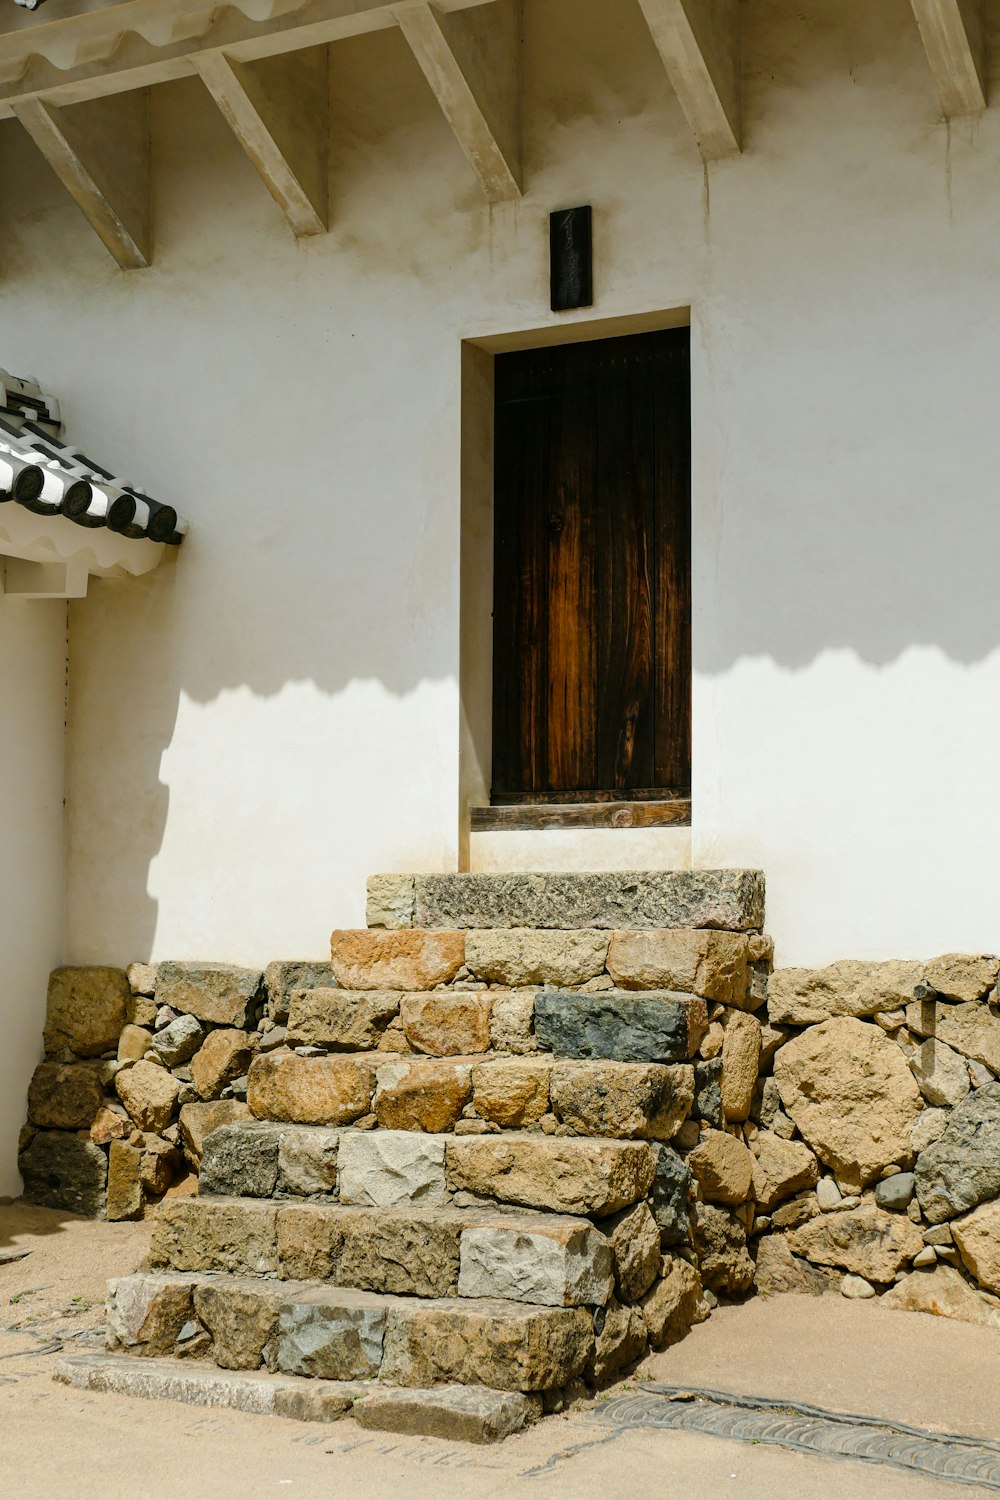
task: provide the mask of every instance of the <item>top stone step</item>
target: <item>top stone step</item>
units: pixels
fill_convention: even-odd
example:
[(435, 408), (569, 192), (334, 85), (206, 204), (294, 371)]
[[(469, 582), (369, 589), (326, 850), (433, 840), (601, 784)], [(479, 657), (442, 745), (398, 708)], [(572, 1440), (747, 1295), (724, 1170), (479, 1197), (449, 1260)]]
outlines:
[(495, 874), (377, 875), (368, 880), (367, 922), (370, 928), (476, 929), (497, 928), (578, 929), (705, 928), (739, 932), (763, 929), (765, 884), (761, 870), (723, 869), (672, 872)]

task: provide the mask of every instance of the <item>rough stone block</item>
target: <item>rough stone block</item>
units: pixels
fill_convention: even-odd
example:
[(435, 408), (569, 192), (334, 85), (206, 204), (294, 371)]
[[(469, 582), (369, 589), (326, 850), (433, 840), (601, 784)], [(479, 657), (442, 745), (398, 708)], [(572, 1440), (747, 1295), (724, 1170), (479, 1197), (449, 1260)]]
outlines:
[(118, 1039), (117, 1062), (135, 1062), (144, 1058), (153, 1041), (153, 1032), (147, 1027), (128, 1023), (123, 1029)]
[(126, 1138), (131, 1133), (132, 1124), (122, 1106), (115, 1109), (109, 1106), (102, 1106), (98, 1111), (90, 1128), (89, 1135), (91, 1141), (98, 1145), (107, 1145), (112, 1141)]
[(383, 1340), (386, 1330), (387, 1306), (383, 1299), (363, 1291), (315, 1289), (297, 1292), (294, 1299), (280, 1303), (275, 1332), (265, 1352), (268, 1368), (283, 1373), (334, 1380), (356, 1380), (376, 1377), (382, 1362)]
[(353, 1415), (358, 1425), (364, 1429), (482, 1444), (498, 1442), (528, 1427), (539, 1415), (537, 1404), (521, 1393), (496, 1391), (464, 1386), (445, 1386), (427, 1390), (390, 1388), (374, 1391), (354, 1406)]
[(995, 1294), (1000, 1293), (1000, 1201), (982, 1204), (965, 1217), (954, 1222), (952, 1226), (953, 1237), (965, 1266), (982, 1287)]
[(399, 874), (370, 876), (367, 883), (367, 903), (366, 920), (369, 928), (395, 930), (414, 927), (415, 880), (413, 875)]
[(466, 943), (466, 963), (471, 972), (481, 980), (515, 987), (538, 984), (581, 985), (603, 973), (610, 940), (605, 931), (541, 931), (521, 928), (510, 930), (476, 930), (468, 932)]
[(814, 1266), (808, 1261), (791, 1253), (785, 1236), (781, 1234), (769, 1234), (760, 1237), (757, 1243), (756, 1267), (754, 1283), (757, 1294), (763, 1297), (792, 1293), (817, 1296), (839, 1293), (839, 1273)]
[(249, 1107), (245, 1102), (234, 1100), (199, 1102), (183, 1105), (180, 1110), (179, 1121), (182, 1139), (188, 1152), (196, 1164), (200, 1162), (206, 1138), (215, 1130), (221, 1126), (252, 1119)]
[(417, 1052), (443, 1057), (480, 1054), (489, 1050), (492, 1001), (488, 994), (476, 992), (449, 992), (405, 996), (401, 1001), (400, 1017), (407, 1043)]
[(244, 1030), (224, 1028), (211, 1031), (193, 1058), (191, 1068), (193, 1085), (204, 1100), (217, 1098), (224, 1087), (234, 1079), (247, 1073), (255, 1052), (255, 1039)]
[(157, 964), (133, 963), (127, 968), (127, 978), (132, 995), (142, 997), (151, 997), (155, 996), (157, 969)]
[(653, 1214), (661, 1233), (661, 1242), (667, 1246), (682, 1244), (688, 1239), (689, 1231), (688, 1203), (693, 1184), (692, 1174), (684, 1159), (668, 1146), (659, 1145), (652, 1148), (654, 1156), (654, 1178), (651, 1186), (650, 1199)]
[(691, 1111), (694, 1095), (694, 1069), (690, 1066), (600, 1061), (596, 1062), (556, 1062), (552, 1069), (550, 1088), (551, 1108), (558, 1118), (581, 1135), (671, 1140)]
[(180, 1087), (176, 1079), (163, 1067), (148, 1061), (141, 1061), (115, 1074), (115, 1089), (130, 1116), (140, 1130), (160, 1133), (172, 1122), (176, 1109)]
[(18, 1164), (24, 1183), (24, 1198), (45, 1207), (62, 1209), (90, 1218), (104, 1218), (106, 1207), (107, 1156), (97, 1145), (79, 1136), (62, 1132), (39, 1132), (19, 1155)]
[(426, 1387), (455, 1382), (497, 1389), (530, 1392), (562, 1388), (583, 1371), (593, 1350), (594, 1339), (592, 1314), (582, 1308), (540, 1308), (498, 1301), (456, 1303), (418, 1300), (393, 1304), (388, 1313), (380, 1378), (387, 1384)]
[[(721, 1056), (695, 1064), (694, 1099), (692, 1109), (692, 1117), (717, 1128), (721, 1128), (725, 1120), (721, 1087), (723, 1063)], [(775, 1104), (777, 1104), (777, 1095), (773, 1080), (767, 1080), (775, 1089)]]
[(164, 962), (157, 967), (157, 999), (159, 1004), (168, 1006), (178, 1013), (189, 1014), (204, 1022), (216, 1025), (241, 1028), (246, 1025), (248, 1014), (262, 996), (262, 971), (242, 968), (233, 965), (180, 962)]
[(604, 1222), (602, 1226), (608, 1237), (613, 1259), (616, 1293), (621, 1302), (627, 1304), (636, 1302), (650, 1287), (660, 1272), (660, 1231), (646, 1203), (640, 1203)]
[(646, 1353), (648, 1340), (646, 1325), (640, 1308), (621, 1305), (613, 1298), (609, 1304), (596, 1310), (594, 1323), (595, 1331), (594, 1353), (587, 1366), (587, 1376), (590, 1383), (599, 1388), (607, 1384)]
[(192, 1300), (196, 1282), (190, 1276), (138, 1274), (109, 1280), (107, 1284), (106, 1311), (107, 1342), (109, 1349), (150, 1357), (173, 1354), (179, 1330), (192, 1318)]
[(654, 1178), (654, 1161), (651, 1148), (645, 1143), (510, 1134), (502, 1136), (451, 1137), (447, 1141), (448, 1186), (505, 1202), (562, 1213), (610, 1215), (644, 1197)]
[(918, 1047), (908, 1058), (909, 1065), (922, 1095), (930, 1105), (954, 1107), (969, 1093), (971, 1086), (967, 1061), (938, 1038), (931, 1038)]
[(293, 1053), (274, 1053), (256, 1057), (249, 1070), (248, 1102), (252, 1113), (258, 1118), (292, 1123), (346, 1125), (369, 1112), (375, 1085), (375, 1072), (368, 1055), (350, 1056), (301, 1057)]
[(492, 1223), (467, 1228), (461, 1238), (460, 1296), (472, 1298), (499, 1298), (550, 1306), (605, 1305), (613, 1286), (611, 1249), (605, 1236), (586, 1221), (555, 1220), (531, 1225), (520, 1219), (506, 1224), (502, 1218)]
[(381, 1064), (377, 1070), (377, 1085), (373, 1106), (379, 1125), (386, 1130), (418, 1130), (436, 1133), (451, 1130), (472, 1098), (471, 1064), (437, 1059), (421, 1059), (412, 1061), (394, 1061)]
[(331, 963), (324, 961), (304, 960), (270, 962), (263, 973), (263, 983), (267, 1001), (268, 1014), (275, 1022), (284, 1023), (289, 1017), (292, 992), (337, 987)]
[(916, 1036), (936, 1039), (965, 1056), (983, 1064), (994, 1073), (1000, 1073), (1000, 1018), (987, 1006), (980, 1002), (962, 1003), (941, 1003), (925, 1000), (912, 1002), (906, 1009), (906, 1025)]
[(262, 1364), (264, 1347), (273, 1336), (277, 1325), (279, 1303), (284, 1293), (278, 1286), (257, 1279), (205, 1281), (194, 1292), (194, 1312), (212, 1338), (211, 1357), (220, 1368), (239, 1370), (257, 1370)]
[(881, 1298), (880, 1307), (891, 1310), (922, 1312), (972, 1324), (979, 1327), (1000, 1328), (1000, 1310), (988, 1302), (966, 1282), (957, 1270), (945, 1265), (938, 1265), (933, 1268), (913, 1271)]
[(164, 1200), (154, 1217), (150, 1251), (150, 1265), (172, 1270), (196, 1272), (215, 1271), (241, 1275), (274, 1275), (279, 1270), (276, 1231), (277, 1206), (269, 1202), (254, 1203), (220, 1199), (179, 1197)]
[(185, 1014), (179, 1017), (154, 1035), (150, 1043), (151, 1049), (165, 1066), (172, 1068), (191, 1060), (201, 1044), (205, 1029), (194, 1016)]
[(923, 1215), (933, 1224), (941, 1223), (1000, 1195), (1000, 1082), (975, 1090), (954, 1109), (942, 1135), (919, 1154), (915, 1168), (917, 1196)]
[(932, 990), (950, 1000), (968, 1002), (980, 1000), (996, 985), (1000, 969), (1000, 959), (995, 955), (980, 954), (972, 955), (949, 953), (935, 958), (925, 965), (925, 982)]
[(607, 991), (592, 993), (562, 993), (554, 991), (537, 995), (535, 1006), (535, 1032), (539, 1048), (569, 1058), (598, 1058), (628, 1062), (684, 1062), (695, 1055), (708, 1025), (705, 1003), (700, 997), (670, 993)]
[(625, 989), (655, 989), (690, 992), (703, 996), (707, 1000), (741, 1008), (754, 1008), (757, 1002), (751, 1003), (748, 963), (748, 939), (742, 934), (701, 930), (618, 931), (612, 936), (607, 963), (608, 971), (616, 984)]
[(703, 1292), (701, 1278), (697, 1270), (683, 1259), (666, 1256), (662, 1263), (662, 1277), (642, 1300), (642, 1313), (651, 1345), (655, 1349), (663, 1349), (677, 1342), (686, 1335), (694, 1323), (700, 1321)]
[(703, 1284), (714, 1292), (736, 1297), (747, 1292), (753, 1283), (754, 1265), (748, 1253), (745, 1230), (735, 1212), (726, 1208), (704, 1203), (696, 1203), (693, 1215), (693, 1241)]
[(746, 1203), (752, 1196), (753, 1157), (743, 1142), (723, 1131), (711, 1130), (703, 1135), (698, 1145), (687, 1157), (688, 1166), (701, 1188), (706, 1201), (736, 1206)]
[(760, 1131), (754, 1144), (753, 1185), (758, 1213), (767, 1215), (782, 1201), (796, 1193), (816, 1185), (819, 1173), (817, 1158), (804, 1142), (784, 1140), (772, 1131)]
[(907, 1217), (883, 1211), (869, 1200), (855, 1209), (822, 1215), (791, 1231), (787, 1237), (790, 1250), (816, 1264), (839, 1267), (872, 1282), (884, 1284), (892, 1281), (901, 1266), (918, 1254), (923, 1247), (921, 1231)]
[(333, 1193), (336, 1187), (339, 1135), (335, 1130), (318, 1127), (287, 1126), (281, 1129), (278, 1159), (278, 1186), (280, 1191), (308, 1196)]
[(458, 1285), (460, 1236), (469, 1221), (456, 1211), (411, 1209), (399, 1210), (305, 1204), (282, 1206), (278, 1213), (278, 1243), (282, 1274), (292, 1280), (325, 1281), (379, 1293), (428, 1297), (455, 1296)]
[(406, 1205), (429, 1207), (443, 1206), (448, 1200), (445, 1175), (445, 1139), (408, 1132), (376, 1132), (345, 1132), (341, 1137), (339, 1151), (339, 1195), (342, 1202), (368, 1206), (387, 1207)]
[(760, 1023), (754, 1016), (734, 1010), (727, 1016), (722, 1049), (722, 1071), (720, 1083), (724, 1116), (727, 1121), (744, 1121), (748, 1118), (758, 1079), (762, 1029)]
[(140, 1175), (143, 1192), (149, 1197), (159, 1197), (166, 1192), (183, 1170), (183, 1153), (170, 1142), (147, 1134), (141, 1152)]
[(142, 1154), (140, 1150), (120, 1140), (111, 1142), (109, 1152), (106, 1215), (109, 1221), (137, 1220), (141, 1218), (143, 1209)]
[(368, 991), (377, 989), (407, 991), (428, 990), (453, 979), (465, 961), (465, 933), (453, 931), (448, 932), (342, 930), (334, 932), (331, 938), (331, 964), (337, 984), (345, 989)]
[(538, 1123), (549, 1110), (549, 1085), (552, 1063), (549, 1059), (534, 1060), (512, 1059), (491, 1060), (472, 1069), (473, 1103), (479, 1117), (508, 1129), (518, 1129)]
[(774, 971), (768, 982), (768, 1016), (772, 1025), (811, 1025), (839, 1017), (870, 1017), (879, 1012), (891, 1012), (913, 1001), (916, 987), (924, 980), (923, 964), (906, 961), (873, 962), (845, 960), (820, 969), (788, 969)]
[(214, 1130), (204, 1142), (199, 1181), (199, 1193), (204, 1196), (227, 1196), (245, 1198), (269, 1198), (277, 1191), (280, 1127), (254, 1121), (223, 1125)]
[(41, 1128), (72, 1130), (89, 1130), (102, 1107), (103, 1097), (99, 1067), (88, 1063), (66, 1065), (44, 1061), (35, 1070), (28, 1090), (28, 1118), (31, 1123)]
[(376, 1049), (390, 1023), (398, 1016), (402, 993), (382, 990), (360, 992), (331, 988), (292, 991), (288, 1022), (288, 1040), (291, 1045), (301, 1044), (322, 1046), (337, 1051), (364, 1051)]
[(117, 1048), (120, 1033), (126, 1023), (126, 1011), (131, 992), (125, 970), (95, 966), (91, 967), (64, 967), (56, 969), (49, 977), (46, 1020), (44, 1036), (46, 1050), (51, 1053), (66, 1048), (81, 1057), (94, 1057)]

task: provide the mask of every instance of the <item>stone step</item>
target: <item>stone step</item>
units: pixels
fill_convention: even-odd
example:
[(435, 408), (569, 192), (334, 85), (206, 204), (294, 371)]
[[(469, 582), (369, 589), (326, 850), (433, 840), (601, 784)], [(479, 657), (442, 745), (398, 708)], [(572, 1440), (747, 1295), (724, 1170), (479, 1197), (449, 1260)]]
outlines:
[(655, 1174), (658, 1147), (649, 1142), (512, 1131), (494, 1135), (453, 1135), (387, 1130), (329, 1129), (261, 1122), (237, 1122), (212, 1133), (205, 1142), (200, 1192), (246, 1198), (268, 1198), (275, 1195), (326, 1196), (357, 1206), (442, 1208), (471, 1195), (558, 1214), (607, 1216), (636, 1202), (647, 1194)]
[(108, 1282), (107, 1341), (110, 1351), (157, 1358), (195, 1350), (223, 1369), (258, 1370), (263, 1364), (273, 1374), (352, 1382), (378, 1380), (387, 1385), (421, 1389), (448, 1384), (483, 1386), (496, 1390), (531, 1393), (560, 1389), (582, 1374), (595, 1351), (594, 1316), (586, 1307), (558, 1308), (497, 1300), (406, 1298), (312, 1283), (285, 1282), (215, 1273), (139, 1273)]
[(371, 1208), (319, 1203), (277, 1203), (222, 1197), (168, 1200), (156, 1218), (150, 1262), (161, 1270), (255, 1275), (263, 1272), (291, 1281), (332, 1282), (337, 1286), (394, 1295), (501, 1299), (548, 1306), (605, 1306), (613, 1289), (612, 1253), (607, 1237), (584, 1218), (468, 1209)]
[(495, 928), (586, 929), (706, 928), (742, 932), (760, 930), (764, 926), (764, 874), (757, 870), (723, 869), (638, 873), (378, 875), (368, 881), (368, 923), (371, 928), (391, 930), (418, 928), (462, 930)]
[(690, 1016), (657, 1003), (562, 1005), (563, 996), (539, 997), (540, 1037), (577, 1050), (576, 1058), (544, 1054), (511, 1058), (491, 1054), (443, 1059), (411, 1054), (373, 1053), (306, 1056), (280, 1049), (255, 1059), (249, 1071), (248, 1102), (255, 1119), (282, 1123), (345, 1126), (362, 1119), (386, 1129), (468, 1134), (535, 1126), (603, 1137), (669, 1140), (693, 1108), (695, 1070), (691, 1063), (603, 1060), (599, 1050), (681, 1052), (700, 1031), (690, 1025)]

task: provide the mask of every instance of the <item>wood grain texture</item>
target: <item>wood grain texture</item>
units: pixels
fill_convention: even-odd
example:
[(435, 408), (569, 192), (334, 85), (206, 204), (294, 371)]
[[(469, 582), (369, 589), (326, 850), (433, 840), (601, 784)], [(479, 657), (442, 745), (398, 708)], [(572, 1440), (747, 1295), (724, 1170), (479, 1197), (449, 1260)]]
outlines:
[(691, 809), (690, 798), (644, 802), (624, 801), (554, 804), (523, 804), (472, 808), (471, 813), (471, 832), (534, 831), (563, 828), (615, 828), (619, 829), (690, 825)]

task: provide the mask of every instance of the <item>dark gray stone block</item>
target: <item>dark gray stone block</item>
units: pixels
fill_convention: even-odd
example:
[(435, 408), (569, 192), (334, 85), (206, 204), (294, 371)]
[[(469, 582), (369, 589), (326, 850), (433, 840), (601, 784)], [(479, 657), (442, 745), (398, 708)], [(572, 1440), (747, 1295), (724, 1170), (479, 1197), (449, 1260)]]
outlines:
[(940, 1223), (1000, 1195), (1000, 1083), (993, 1083), (975, 1090), (952, 1111), (951, 1118), (942, 1136), (919, 1155), (915, 1167), (916, 1193), (922, 1212), (931, 1223)]
[(665, 1247), (682, 1244), (688, 1241), (690, 1234), (690, 1224), (688, 1208), (690, 1191), (692, 1186), (692, 1175), (684, 1159), (669, 1146), (659, 1145), (653, 1147), (656, 1169), (649, 1199), (653, 1214), (661, 1234), (661, 1244)]
[(274, 1194), (277, 1184), (281, 1131), (276, 1125), (244, 1121), (222, 1126), (211, 1132), (205, 1140), (199, 1178), (199, 1195), (213, 1196), (267, 1198)]
[(100, 1147), (77, 1135), (66, 1132), (39, 1132), (19, 1158), (19, 1166), (24, 1182), (24, 1198), (41, 1206), (69, 1211), (88, 1218), (101, 1219), (105, 1218), (108, 1162), (107, 1155)]
[(689, 996), (669, 992), (609, 991), (591, 993), (551, 991), (538, 994), (535, 1001), (535, 1033), (539, 1048), (569, 1058), (595, 1058), (631, 1062), (674, 1063), (688, 1060), (701, 1039), (696, 1020), (704, 1011), (704, 1003)]
[(718, 1057), (695, 1065), (695, 1093), (692, 1116), (720, 1129), (724, 1123), (721, 1089), (722, 1058)]

